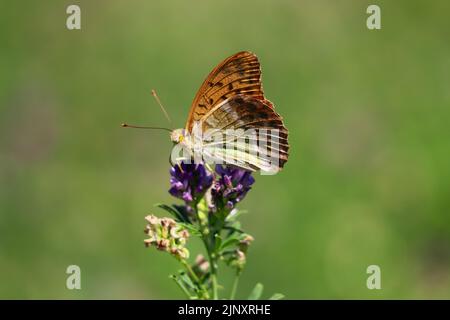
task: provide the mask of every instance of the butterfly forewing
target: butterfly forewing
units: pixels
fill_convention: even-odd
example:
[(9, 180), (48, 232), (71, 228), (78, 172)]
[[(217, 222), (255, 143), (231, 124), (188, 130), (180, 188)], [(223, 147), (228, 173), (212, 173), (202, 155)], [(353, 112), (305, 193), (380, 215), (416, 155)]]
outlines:
[(264, 96), (261, 83), (261, 73), (260, 64), (257, 57), (252, 52), (242, 51), (226, 59), (215, 68), (211, 72), (205, 80), (199, 90), (192, 104), (186, 125), (186, 130), (191, 131), (194, 121), (198, 121), (209, 111), (216, 105), (223, 101), (236, 95), (243, 94), (254, 97), (258, 99), (264, 100)]

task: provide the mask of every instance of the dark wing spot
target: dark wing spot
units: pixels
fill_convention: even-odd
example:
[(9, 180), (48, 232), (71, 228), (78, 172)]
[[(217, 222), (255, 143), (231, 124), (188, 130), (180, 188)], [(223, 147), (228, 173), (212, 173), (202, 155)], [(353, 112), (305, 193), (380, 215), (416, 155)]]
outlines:
[(259, 112), (258, 115), (259, 118), (262, 119), (268, 119), (269, 117), (269, 115), (265, 112)]
[(255, 112), (257, 110), (257, 106), (252, 102), (248, 102), (243, 106), (250, 112)]
[(252, 122), (254, 119), (255, 121), (255, 116), (252, 114), (247, 114), (240, 119), (245, 123)]
[(230, 104), (233, 106), (239, 105), (244, 103), (244, 101), (243, 97), (239, 96), (236, 97), (230, 101)]

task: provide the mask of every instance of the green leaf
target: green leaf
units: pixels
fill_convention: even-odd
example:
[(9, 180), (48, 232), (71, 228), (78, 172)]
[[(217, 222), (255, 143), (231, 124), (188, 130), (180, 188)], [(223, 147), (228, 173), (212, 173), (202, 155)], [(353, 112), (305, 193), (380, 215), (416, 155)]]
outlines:
[(220, 251), (227, 249), (227, 248), (239, 243), (241, 241), (237, 238), (233, 237), (231, 237), (222, 242), (222, 244), (220, 248)]
[(280, 300), (284, 298), (285, 296), (283, 294), (279, 293), (276, 293), (272, 295), (269, 299), (270, 300)]
[(238, 217), (244, 214), (248, 213), (248, 211), (246, 210), (242, 210), (236, 209), (236, 212), (234, 214), (230, 214), (226, 217), (225, 221), (231, 223), (237, 221)]
[(195, 227), (194, 225), (187, 223), (182, 222), (178, 222), (179, 225), (183, 227), (189, 231), (191, 235), (196, 236), (201, 236), (201, 234), (200, 230)]
[(259, 300), (263, 292), (263, 288), (264, 288), (262, 284), (261, 283), (257, 283), (252, 291), (249, 296), (247, 300)]
[(222, 240), (221, 236), (217, 234), (215, 236), (215, 247), (214, 251), (217, 252), (219, 252), (220, 248), (221, 248)]
[(181, 280), (186, 284), (189, 289), (195, 292), (197, 291), (197, 286), (193, 283), (191, 279), (186, 273), (186, 272), (183, 271), (179, 273), (180, 277)]
[(182, 216), (180, 212), (179, 212), (175, 209), (172, 207), (168, 205), (162, 204), (156, 204), (155, 206), (160, 208), (171, 214), (179, 221), (183, 222), (187, 222), (183, 216)]
[(175, 281), (175, 282), (179, 287), (186, 295), (189, 299), (195, 299), (196, 297), (188, 290), (183, 282), (178, 276), (174, 275), (170, 275), (169, 277)]
[(240, 234), (244, 233), (244, 231), (235, 227), (231, 226), (224, 226), (223, 229), (228, 230), (229, 230), (228, 234), (238, 233), (242, 233)]

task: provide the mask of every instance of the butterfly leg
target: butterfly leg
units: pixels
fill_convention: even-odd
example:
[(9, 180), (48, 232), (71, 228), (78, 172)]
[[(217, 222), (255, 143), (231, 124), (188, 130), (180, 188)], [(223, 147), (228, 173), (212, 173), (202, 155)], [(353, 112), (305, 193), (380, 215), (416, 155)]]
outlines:
[(172, 161), (172, 157), (170, 155), (169, 158), (169, 162), (172, 167), (174, 167), (175, 165), (179, 167), (179, 168), (182, 173), (184, 173), (184, 172), (181, 165), (181, 161), (177, 161), (175, 164), (174, 166), (174, 164)]

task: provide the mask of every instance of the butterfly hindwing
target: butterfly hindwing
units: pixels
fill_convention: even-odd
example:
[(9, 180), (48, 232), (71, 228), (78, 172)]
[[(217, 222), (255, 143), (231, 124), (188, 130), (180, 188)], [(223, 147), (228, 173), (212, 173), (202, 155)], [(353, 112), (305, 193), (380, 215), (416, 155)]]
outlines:
[[(206, 145), (212, 147), (215, 142), (215, 152), (222, 161), (226, 157), (230, 157), (239, 166), (245, 168), (249, 167), (253, 170), (256, 168), (262, 170), (266, 170), (270, 159), (267, 154), (275, 155), (279, 160), (278, 167), (283, 167), (288, 158), (288, 153), (289, 147), (288, 140), (288, 132), (282, 121), (282, 117), (274, 111), (273, 107), (264, 101), (249, 96), (241, 95), (237, 95), (219, 104), (212, 109), (200, 119), (203, 126), (202, 129), (204, 133), (217, 131), (219, 135), (223, 135), (223, 139)], [(256, 152), (250, 152), (250, 148), (256, 148)], [(246, 165), (239, 165), (243, 161)], [(242, 140), (245, 135), (245, 141)]]

